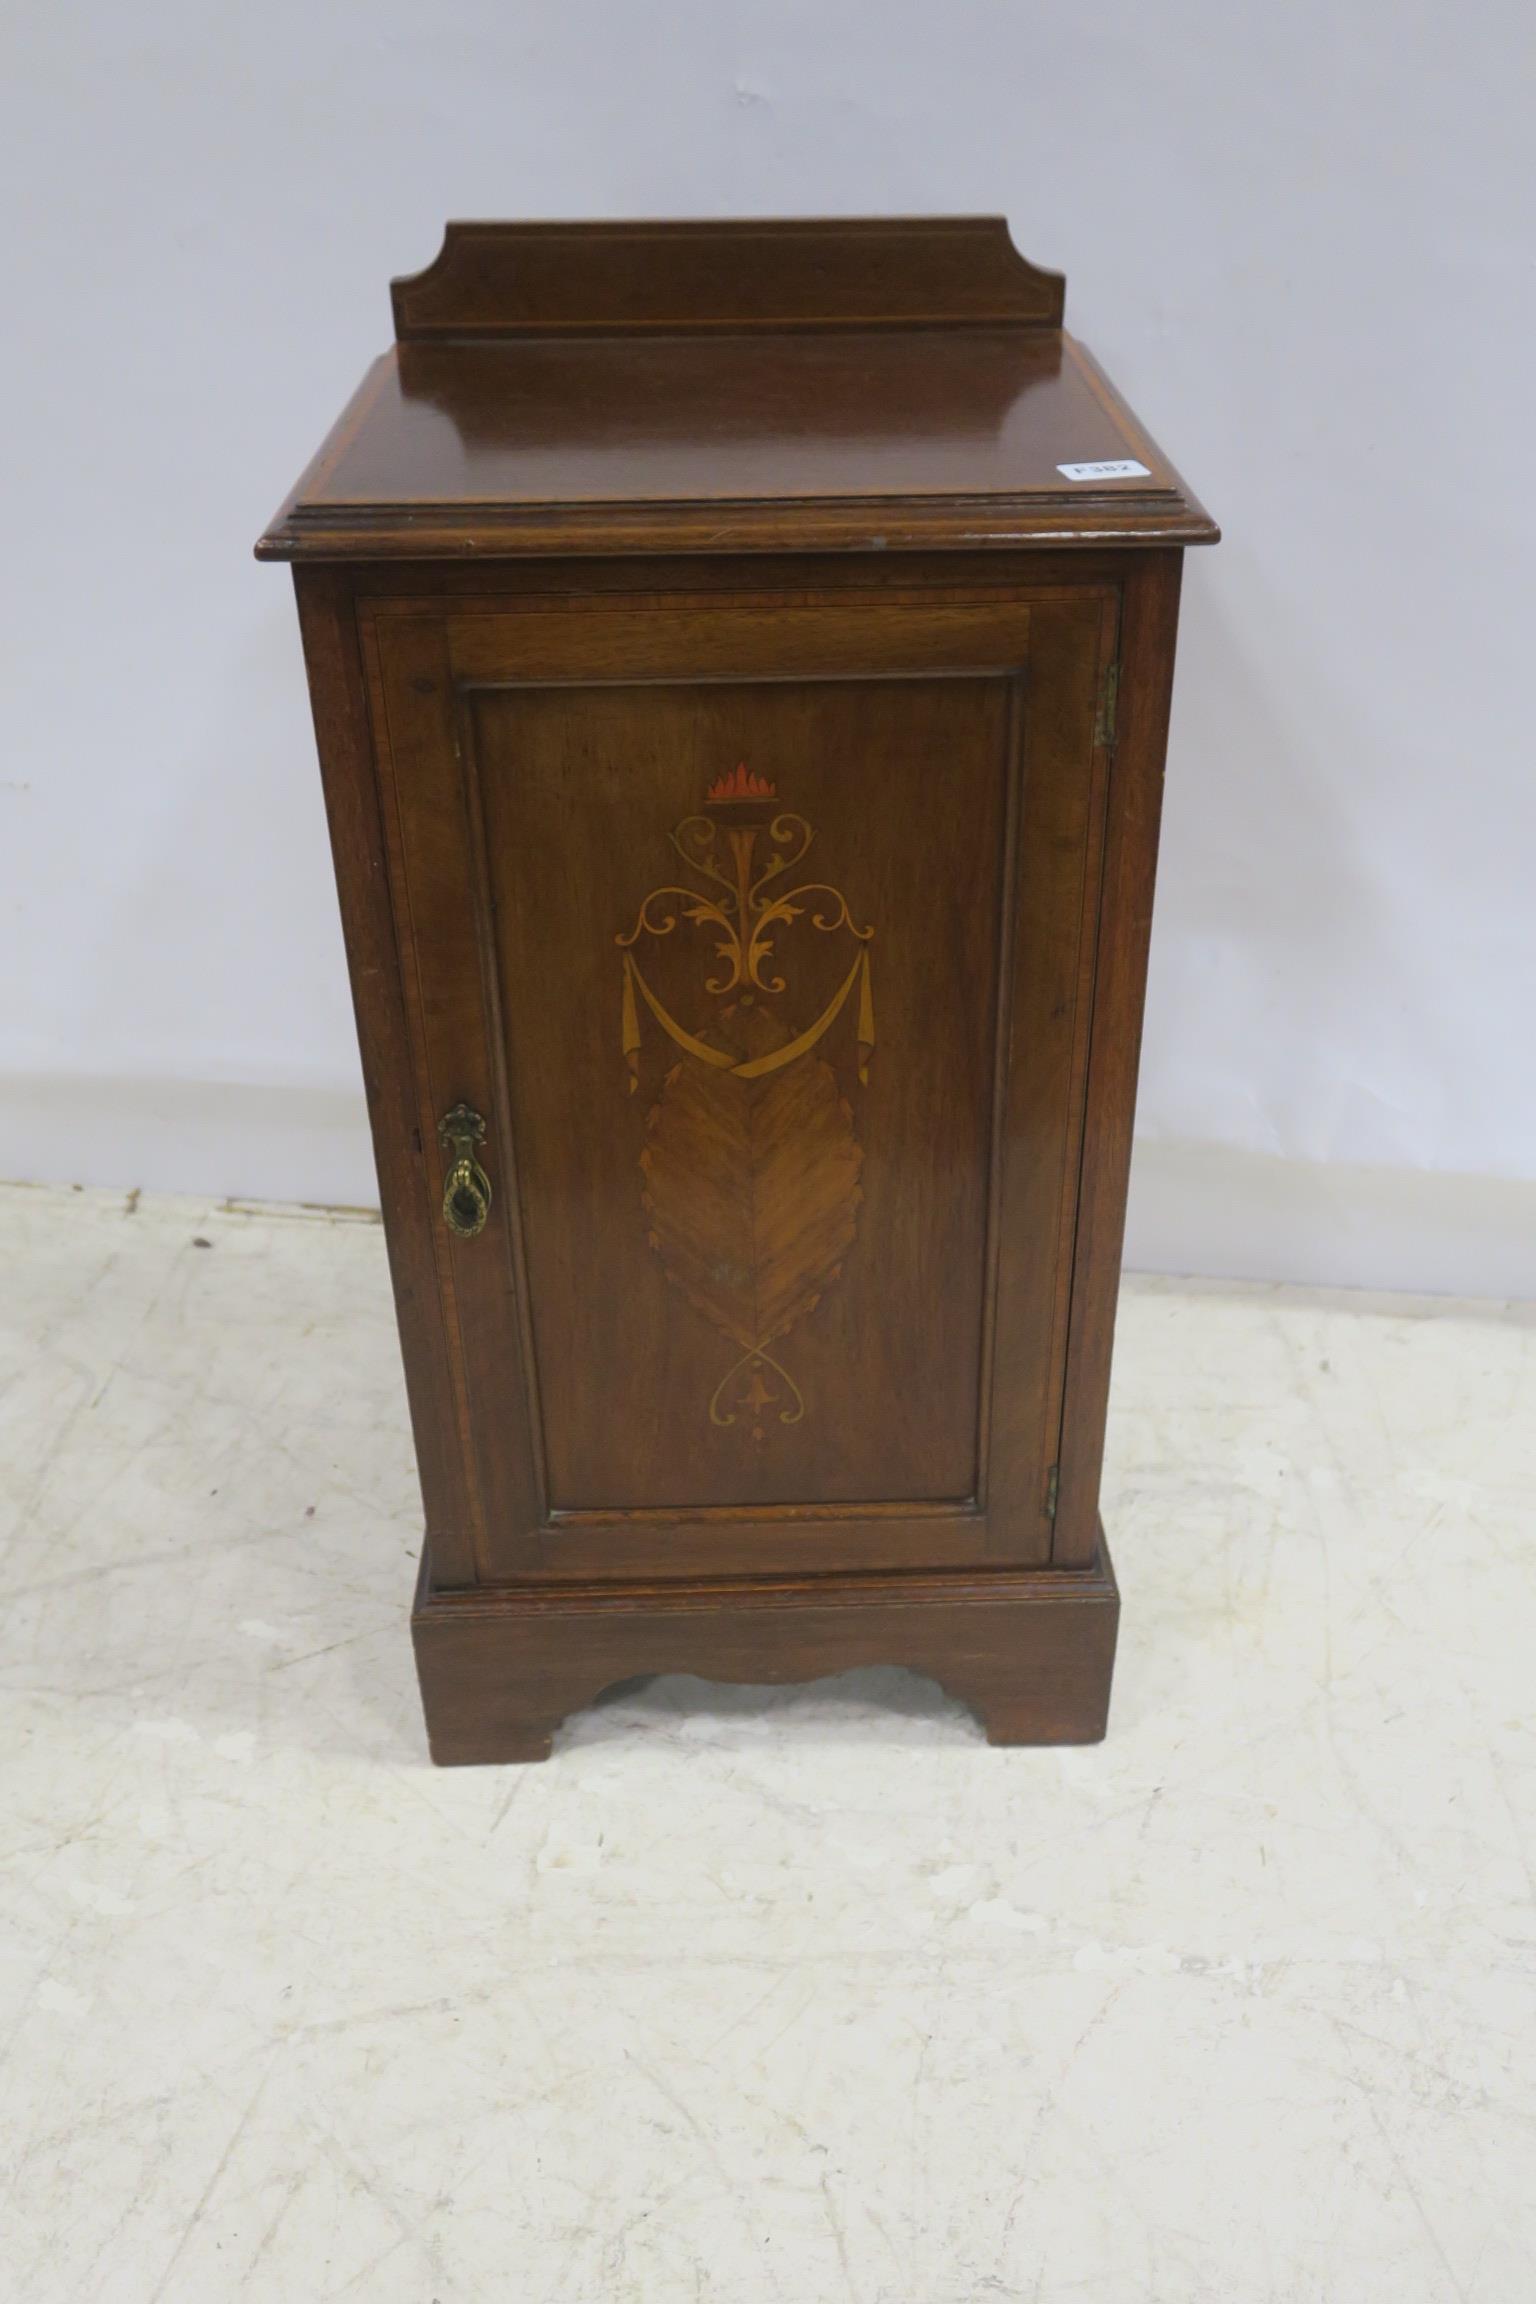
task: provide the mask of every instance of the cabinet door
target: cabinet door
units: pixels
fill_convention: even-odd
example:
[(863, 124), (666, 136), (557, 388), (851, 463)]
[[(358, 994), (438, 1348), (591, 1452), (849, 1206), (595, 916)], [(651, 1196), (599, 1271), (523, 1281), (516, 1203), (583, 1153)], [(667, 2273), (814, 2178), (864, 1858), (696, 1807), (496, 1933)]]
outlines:
[[(730, 1574), (1048, 1558), (1104, 796), (1095, 706), (1114, 640), (1114, 593), (1089, 587), (961, 599), (931, 594), (380, 601), (362, 615), (431, 1195), (418, 1220), (434, 1228), (480, 1578)], [(431, 1155), (442, 1116), (462, 1103), (488, 1124), (478, 1155), (493, 1194), (483, 1230), (460, 1238), (444, 1219)]]

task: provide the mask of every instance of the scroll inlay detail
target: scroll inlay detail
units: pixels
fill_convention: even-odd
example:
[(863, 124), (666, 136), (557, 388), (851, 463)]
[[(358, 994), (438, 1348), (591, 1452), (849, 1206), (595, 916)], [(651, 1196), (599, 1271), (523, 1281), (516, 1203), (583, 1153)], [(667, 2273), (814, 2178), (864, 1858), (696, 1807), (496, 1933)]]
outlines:
[[(806, 818), (778, 807), (776, 787), (742, 763), (710, 785), (704, 810), (673, 827), (670, 842), (694, 882), (662, 882), (645, 895), (632, 928), (614, 939), (622, 952), (621, 1039), (631, 1094), (638, 1088), (644, 1014), (680, 1052), (662, 1081), (640, 1156), (649, 1240), (670, 1283), (736, 1350), (706, 1405), (711, 1426), (749, 1430), (755, 1443), (806, 1418), (807, 1399), (776, 1348), (807, 1317), (839, 1276), (856, 1233), (863, 1154), (836, 1073), (818, 1048), (852, 1005), (858, 1080), (866, 1084), (875, 1036), (870, 956), (874, 927), (858, 925), (841, 890), (819, 879), (786, 883), (805, 858), (815, 836)], [(709, 1006), (692, 1030), (664, 1004), (639, 964), (645, 941), (671, 936), (681, 921), (714, 938), (702, 988)], [(824, 936), (846, 935), (854, 946), (846, 975), (812, 1021), (797, 1026), (777, 944), (802, 919)]]

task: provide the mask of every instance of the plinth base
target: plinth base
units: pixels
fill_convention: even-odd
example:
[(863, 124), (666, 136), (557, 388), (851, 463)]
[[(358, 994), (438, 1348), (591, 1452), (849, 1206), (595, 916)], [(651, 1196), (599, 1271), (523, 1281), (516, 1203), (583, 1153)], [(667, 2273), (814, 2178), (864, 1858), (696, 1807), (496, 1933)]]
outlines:
[(780, 1579), (432, 1591), (426, 1552), (411, 1625), (432, 1757), (443, 1766), (545, 1760), (560, 1722), (617, 1682), (640, 1675), (683, 1673), (736, 1684), (808, 1681), (862, 1665), (899, 1665), (927, 1674), (975, 1710), (993, 1744), (1075, 1744), (1099, 1741), (1105, 1734), (1120, 1598), (1101, 1530), (1098, 1557), (1088, 1569), (997, 1569), (921, 1574), (853, 1575), (798, 1582)]

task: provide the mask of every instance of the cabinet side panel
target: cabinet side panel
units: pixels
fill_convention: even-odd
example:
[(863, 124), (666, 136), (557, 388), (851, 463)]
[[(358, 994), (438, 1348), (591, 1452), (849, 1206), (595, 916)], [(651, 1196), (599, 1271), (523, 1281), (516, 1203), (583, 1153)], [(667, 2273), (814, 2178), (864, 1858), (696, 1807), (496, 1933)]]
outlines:
[(1180, 552), (1147, 553), (1128, 564), (1123, 593), (1116, 735), (1110, 774), (1076, 1245), (1074, 1259), (1053, 1561), (1058, 1565), (1087, 1565), (1098, 1544), (1098, 1501), (1124, 1229), (1182, 563)]
[(440, 1291), (430, 1228), (425, 1218), (427, 1182), (413, 1108), (413, 1074), (403, 1006), (399, 955), (387, 884), (384, 843), (365, 689), (350, 592), (344, 573), (326, 570), (295, 570), (295, 585), (370, 1120), (417, 1460), (437, 1586), (445, 1589), (474, 1582), (469, 1513), (450, 1391)]
[(1095, 739), (1096, 700), (1114, 627), (1115, 595), (1100, 592), (1038, 605), (1032, 611), (1032, 647), (1022, 766), (1019, 850), (1012, 904), (1016, 917), (1001, 1054), (995, 1257), (997, 1300), (985, 1493), (993, 1558), (1038, 1561), (1050, 1555), (1049, 1474), (1059, 1435), (1075, 1217), (1104, 803), (1103, 758)]

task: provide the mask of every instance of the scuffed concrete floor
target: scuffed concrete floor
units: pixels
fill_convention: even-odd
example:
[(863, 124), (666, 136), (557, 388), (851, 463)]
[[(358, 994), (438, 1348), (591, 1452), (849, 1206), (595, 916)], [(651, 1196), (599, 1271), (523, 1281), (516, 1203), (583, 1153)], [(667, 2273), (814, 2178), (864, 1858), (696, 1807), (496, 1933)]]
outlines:
[(359, 2297), (373, 2304), (986, 2304), (989, 2298), (1089, 2304), (1527, 2304), (1536, 2292), (1536, 1763), (1529, 1720), (1536, 1658), (1536, 1370), (1530, 1312), (1140, 1282), (1124, 1302), (1106, 1510), (1126, 1598), (1111, 1740), (1074, 1753), (993, 1752), (962, 1708), (904, 1674), (864, 1673), (795, 1693), (651, 1682), (578, 1717), (545, 1768), (432, 1773), (425, 1760), (405, 1628), (418, 1518), (379, 1229), (364, 1221), (16, 1189), (3, 1195), (3, 1808), (0, 1812), (0, 2293), (33, 2304), (180, 2304)]

